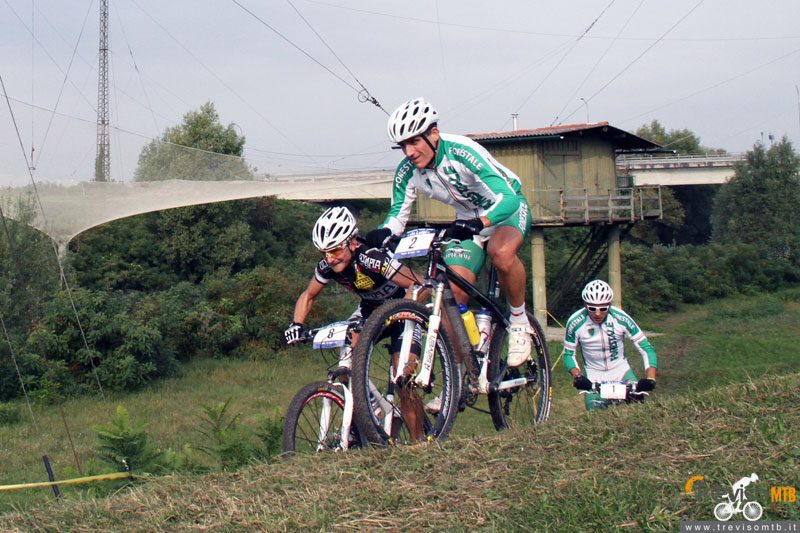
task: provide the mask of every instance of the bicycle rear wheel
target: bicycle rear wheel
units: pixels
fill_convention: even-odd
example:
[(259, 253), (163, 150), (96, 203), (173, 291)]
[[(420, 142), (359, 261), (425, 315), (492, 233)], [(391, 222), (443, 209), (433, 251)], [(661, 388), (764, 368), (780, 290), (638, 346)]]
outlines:
[[(447, 437), (452, 428), (457, 412), (459, 395), (461, 390), (461, 375), (454, 356), (454, 350), (443, 326), (439, 330), (435, 347), (430, 386), (426, 388), (405, 388), (404, 392), (398, 383), (391, 383), (391, 374), (394, 354), (390, 348), (392, 336), (409, 321), (421, 327), (422, 333), (421, 343), (424, 348), (428, 335), (428, 322), (431, 312), (421, 303), (403, 299), (388, 301), (375, 310), (366, 321), (354, 348), (352, 374), (352, 387), (355, 415), (367, 441), (376, 445), (408, 444), (416, 441)], [(380, 409), (376, 401), (376, 394), (390, 401), (394, 418), (389, 425), (384, 418), (392, 414)], [(408, 412), (403, 412), (403, 403), (400, 398), (401, 394), (408, 394), (405, 406)], [(405, 377), (416, 375), (416, 369)], [(438, 398), (438, 411), (434, 408)]]
[(503, 381), (521, 378), (526, 378), (528, 384), (497, 391), (488, 395), (489, 408), (496, 429), (528, 427), (544, 422), (548, 419), (551, 405), (552, 386), (549, 353), (543, 329), (530, 312), (527, 317), (534, 331), (531, 335), (532, 343), (531, 357), (521, 366), (514, 368), (506, 368), (506, 362), (508, 347), (508, 334), (505, 328), (495, 324), (490, 346), (490, 359), (487, 378), (491, 381), (505, 368)]
[(363, 445), (354, 420), (352, 421), (350, 431), (346, 437), (341, 434), (345, 402), (343, 394), (329, 382), (312, 382), (301, 388), (290, 403), (284, 422), (282, 438), (282, 448), (285, 456), (293, 456), (297, 454), (312, 454), (343, 450), (343, 439), (347, 438), (348, 448), (359, 447)]

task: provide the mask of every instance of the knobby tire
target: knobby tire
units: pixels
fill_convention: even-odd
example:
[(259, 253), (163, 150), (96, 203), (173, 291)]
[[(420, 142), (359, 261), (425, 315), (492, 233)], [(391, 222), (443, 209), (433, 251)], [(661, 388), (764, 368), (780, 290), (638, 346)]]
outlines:
[[(403, 412), (393, 421), (394, 429), (388, 434), (384, 429), (380, 411), (376, 412), (369, 390), (370, 380), (385, 397), (389, 385), (392, 354), (389, 349), (390, 340), (387, 330), (395, 323), (404, 323), (406, 319), (414, 320), (423, 330), (422, 346), (424, 350), (430, 312), (424, 304), (405, 299), (387, 301), (372, 313), (365, 323), (353, 352), (352, 389), (355, 404), (354, 411), (365, 438), (370, 443), (378, 446), (413, 443)], [(461, 389), (461, 374), (452, 344), (442, 323), (439, 329), (436, 346), (432, 387), (429, 391), (419, 388), (412, 388), (410, 392), (418, 397), (423, 406), (441, 394), (441, 410), (437, 413), (424, 412), (424, 440), (446, 437), (451, 430), (458, 410), (458, 401)], [(395, 405), (400, 406), (399, 391), (395, 388)]]
[[(307, 384), (298, 391), (291, 402), (284, 420), (282, 439), (282, 447), (285, 458), (299, 454), (312, 454), (336, 451), (341, 449), (342, 436), (340, 435), (345, 402), (343, 394), (331, 383), (319, 381)], [(320, 426), (320, 417), (325, 399), (330, 400), (330, 412), (329, 423), (326, 435), (322, 441), (323, 449), (318, 451), (318, 438)], [(362, 443), (355, 421), (355, 416), (350, 428), (349, 448), (361, 447)]]
[[(522, 377), (534, 378), (528, 385), (494, 392), (488, 395), (489, 408), (496, 429), (529, 427), (548, 420), (551, 405), (552, 387), (549, 353), (543, 329), (530, 312), (528, 318), (533, 330), (531, 356), (528, 361), (516, 368), (507, 368), (503, 379), (507, 380)], [(508, 350), (508, 331), (500, 325), (495, 324), (490, 345), (490, 358), (488, 376), (491, 382), (505, 364)]]

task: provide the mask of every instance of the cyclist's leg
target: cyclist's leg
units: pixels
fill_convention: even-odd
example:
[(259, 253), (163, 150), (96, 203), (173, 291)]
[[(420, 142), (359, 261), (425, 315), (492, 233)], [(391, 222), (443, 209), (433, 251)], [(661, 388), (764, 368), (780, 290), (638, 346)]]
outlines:
[[(445, 263), (469, 283), (474, 284), (486, 259), (486, 254), (480, 244), (472, 240), (466, 240), (459, 243), (453, 243), (447, 246), (443, 255)], [(451, 282), (451, 288), (458, 303), (467, 305), (469, 301), (469, 295)], [(443, 312), (442, 316), (444, 325), (451, 339), (455, 337), (447, 314)], [(456, 346), (456, 358), (458, 363), (463, 362), (466, 354), (462, 354)]]
[[(418, 441), (424, 438), (425, 431), (424, 426), (425, 415), (422, 400), (417, 392), (409, 386), (410, 378), (416, 375), (419, 364), (421, 349), (421, 328), (417, 325), (414, 329), (410, 353), (408, 362), (402, 372), (405, 382), (397, 390), (402, 418), (402, 422), (406, 425), (412, 441)], [(399, 322), (392, 333), (392, 363), (393, 371), (396, 371), (402, 342), (403, 330)], [(392, 434), (393, 438), (398, 436), (400, 420), (393, 420)]]
[[(443, 256), (445, 263), (449, 266), (459, 275), (469, 282), (473, 284), (477, 278), (485, 262), (486, 253), (480, 242), (470, 239), (448, 245), (445, 250)], [(456, 285), (451, 284), (454, 295), (458, 303), (467, 304), (469, 299), (468, 295)]]
[(526, 269), (517, 254), (528, 231), (531, 223), (529, 207), (523, 196), (519, 193), (520, 207), (512, 216), (500, 223), (489, 239), (487, 247), (487, 252), (498, 272), (498, 279), (507, 296), (510, 305), (516, 307), (522, 306), (525, 302), (526, 284)]
[[(352, 352), (358, 338), (358, 333), (351, 330), (350, 333), (350, 343), (340, 348), (338, 364), (339, 368), (346, 368), (351, 371), (352, 367)], [(359, 305), (348, 319), (348, 322), (354, 323), (363, 319), (361, 305)], [(341, 375), (339, 379), (342, 383), (347, 384), (349, 383), (349, 375)]]
[(625, 373), (621, 379), (621, 381), (628, 383), (632, 382), (635, 383), (638, 381), (636, 376), (632, 369), (628, 368), (627, 372), (625, 372)]

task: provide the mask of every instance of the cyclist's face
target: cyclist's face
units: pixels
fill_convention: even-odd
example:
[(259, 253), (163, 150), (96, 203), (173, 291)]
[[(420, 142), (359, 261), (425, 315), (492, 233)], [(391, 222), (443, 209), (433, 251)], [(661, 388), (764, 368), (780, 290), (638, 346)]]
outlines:
[(322, 253), (325, 259), (334, 272), (340, 273), (349, 266), (353, 258), (353, 253), (349, 243), (339, 248)]
[(427, 135), (427, 140), (421, 135), (416, 136), (400, 143), (401, 148), (405, 156), (418, 168), (424, 168), (430, 165), (436, 155), (431, 146), (438, 146), (439, 137), (437, 128), (433, 128)]
[(584, 304), (590, 317), (596, 324), (601, 324), (606, 318), (608, 314), (609, 310), (609, 304), (601, 305), (596, 305)]

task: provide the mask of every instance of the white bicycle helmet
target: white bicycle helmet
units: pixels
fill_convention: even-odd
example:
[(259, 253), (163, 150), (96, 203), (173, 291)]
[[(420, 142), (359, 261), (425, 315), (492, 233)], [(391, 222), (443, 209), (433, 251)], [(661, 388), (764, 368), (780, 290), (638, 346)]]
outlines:
[(586, 304), (595, 305), (606, 305), (612, 302), (614, 295), (613, 291), (609, 284), (601, 280), (593, 280), (586, 285), (581, 294), (583, 300)]
[(391, 141), (398, 143), (424, 133), (430, 126), (438, 121), (439, 117), (438, 113), (430, 103), (426, 101), (423, 97), (418, 97), (403, 104), (394, 111), (390, 117), (388, 123), (388, 135)]
[(346, 244), (358, 233), (358, 228), (354, 217), (350, 211), (345, 207), (333, 207), (326, 210), (317, 220), (312, 231), (312, 239), (315, 246), (322, 252), (333, 250)]

